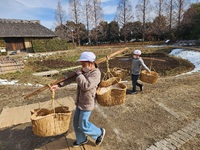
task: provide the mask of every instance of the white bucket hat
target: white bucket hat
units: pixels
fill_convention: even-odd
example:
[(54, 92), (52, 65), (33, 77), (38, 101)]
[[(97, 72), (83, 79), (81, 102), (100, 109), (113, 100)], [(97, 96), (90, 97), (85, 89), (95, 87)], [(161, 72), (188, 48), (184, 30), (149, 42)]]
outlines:
[(94, 62), (96, 58), (96, 55), (92, 52), (83, 52), (80, 57), (77, 61), (85, 61)]
[(141, 55), (141, 50), (136, 50), (132, 53), (136, 55)]

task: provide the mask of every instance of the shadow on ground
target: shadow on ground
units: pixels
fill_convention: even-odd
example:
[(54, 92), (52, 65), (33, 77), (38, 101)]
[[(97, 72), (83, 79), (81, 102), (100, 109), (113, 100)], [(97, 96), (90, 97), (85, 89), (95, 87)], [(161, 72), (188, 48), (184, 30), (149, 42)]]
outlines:
[(65, 134), (58, 135), (60, 136), (48, 137), (40, 137), (33, 134), (32, 131), (31, 123), (27, 123), (19, 125), (4, 129), (0, 129), (0, 149), (5, 150), (31, 150), (36, 149), (44, 145), (45, 144), (58, 139), (64, 135)]

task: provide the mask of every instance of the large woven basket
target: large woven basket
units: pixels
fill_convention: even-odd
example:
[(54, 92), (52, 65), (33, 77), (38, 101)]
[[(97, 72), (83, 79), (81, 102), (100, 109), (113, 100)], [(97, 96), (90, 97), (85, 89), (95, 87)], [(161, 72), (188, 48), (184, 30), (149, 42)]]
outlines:
[(35, 109), (31, 111), (31, 118), (32, 126), (32, 130), (35, 135), (44, 137), (53, 136), (59, 135), (66, 132), (69, 128), (69, 126), (71, 115), (71, 111), (69, 111), (69, 108), (65, 106), (61, 106), (59, 107), (54, 108), (56, 109), (51, 110), (43, 108), (41, 109)]
[(100, 82), (99, 87), (107, 87), (111, 85), (115, 84), (121, 81), (122, 80), (118, 77), (112, 77), (106, 80), (103, 80)]
[(121, 83), (115, 83), (117, 84), (113, 84), (107, 87), (99, 87), (97, 90), (97, 95), (96, 93), (97, 99), (97, 101), (100, 105), (105, 106), (112, 106), (119, 105), (124, 103), (126, 99), (126, 90), (127, 88), (125, 84)]
[(128, 70), (122, 69), (123, 68), (114, 67), (116, 68), (113, 68), (112, 67), (111, 72), (114, 77), (118, 77), (122, 79), (124, 79), (128, 74)]
[(140, 74), (140, 80), (147, 83), (153, 84), (157, 82), (158, 78), (158, 73), (157, 73), (153, 71), (152, 70), (149, 74), (146, 70), (142, 70)]

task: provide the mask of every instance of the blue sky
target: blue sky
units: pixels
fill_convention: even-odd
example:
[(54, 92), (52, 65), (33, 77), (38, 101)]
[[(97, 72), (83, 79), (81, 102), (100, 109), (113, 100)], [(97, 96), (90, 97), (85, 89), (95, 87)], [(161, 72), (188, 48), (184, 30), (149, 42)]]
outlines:
[[(44, 26), (50, 29), (54, 29), (55, 27), (55, 21), (54, 16), (55, 18), (55, 11), (57, 7), (58, 1), (59, 0), (0, 0), (0, 18), (9, 19), (14, 19), (33, 20), (40, 20), (40, 23)], [(104, 16), (104, 20), (108, 22), (112, 21), (114, 19), (119, 1), (120, 0), (101, 0)], [(67, 11), (68, 7), (68, 0), (60, 0), (61, 3), (64, 10)], [(135, 6), (138, 1), (139, 0), (130, 0), (133, 6), (133, 14), (135, 10)], [(190, 0), (190, 2), (196, 2), (200, 1), (200, 0)]]
[[(50, 29), (54, 29), (55, 27), (55, 23), (54, 25), (55, 19), (54, 20), (55, 15), (55, 11), (57, 7), (58, 0), (0, 0), (0, 18), (7, 19), (15, 19), (34, 20), (40, 20), (40, 23), (44, 26)], [(113, 20), (116, 12), (119, 1), (120, 0), (101, 0), (104, 16), (104, 20), (108, 21), (109, 22)], [(66, 12), (68, 8), (68, 0), (60, 0), (64, 10), (65, 8)], [(137, 0), (130, 0), (133, 4), (134, 5)]]

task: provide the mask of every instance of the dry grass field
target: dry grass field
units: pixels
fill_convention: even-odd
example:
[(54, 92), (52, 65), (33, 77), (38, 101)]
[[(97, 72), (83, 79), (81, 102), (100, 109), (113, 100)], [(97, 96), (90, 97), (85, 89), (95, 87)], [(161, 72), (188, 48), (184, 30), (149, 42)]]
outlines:
[[(200, 83), (200, 72), (189, 75), (181, 76), (175, 76), (178, 74), (191, 70), (194, 66), (185, 61), (167, 56), (170, 49), (162, 50), (154, 48), (145, 49), (144, 47), (140, 47), (144, 53), (143, 58), (147, 65), (152, 67), (160, 76), (156, 84), (151, 84), (144, 83), (144, 90), (135, 95), (130, 95), (131, 85), (130, 76), (125, 77), (127, 88), (126, 102), (122, 105), (109, 107), (105, 107), (98, 104), (92, 114), (91, 121), (97, 125), (106, 129), (106, 134), (105, 139), (101, 146), (102, 150), (145, 150), (153, 144), (167, 137), (173, 133), (176, 132), (200, 118), (200, 103), (199, 99), (200, 95), (199, 91)], [(14, 149), (19, 150), (24, 149), (35, 149), (41, 146), (45, 143), (58, 139), (60, 137), (43, 138), (35, 136), (31, 132), (31, 123), (27, 123), (6, 128), (0, 129), (0, 149)], [(4, 108), (24, 105), (38, 102), (47, 101), (51, 98), (48, 90), (44, 91), (37, 96), (34, 96), (28, 100), (24, 100), (24, 96), (39, 88), (39, 87), (19, 85), (21, 86), (0, 85), (0, 91), (1, 95), (0, 102), (0, 111)], [(76, 57), (84, 50), (93, 51), (97, 53), (97, 57), (102, 57), (122, 47), (102, 47), (94, 48), (86, 47), (88, 48), (77, 49), (75, 53), (71, 51), (67, 52), (67, 55), (71, 54), (71, 57)], [(3, 76), (3, 77), (12, 79), (19, 78), (21, 83), (41, 83), (43, 84), (50, 83), (61, 77), (63, 73), (53, 78), (44, 77), (44, 78), (29, 77), (25, 78), (12, 75)], [(130, 62), (126, 61), (119, 61), (123, 58), (130, 57), (130, 53), (136, 48), (130, 46), (130, 50), (118, 56), (117, 58), (109, 60), (110, 64), (110, 67), (120, 67), (126, 69), (130, 69)], [(189, 140), (183, 143), (178, 149), (181, 150), (200, 150), (200, 132), (198, 132)], [(76, 91), (76, 86), (66, 86), (66, 87), (59, 89), (56, 94), (56, 98), (63, 98), (67, 96), (75, 97)], [(106, 71), (106, 66), (104, 62), (103, 64), (99, 65), (103, 72)], [(49, 62), (46, 59), (40, 62), (46, 67), (45, 62)], [(70, 125), (69, 132), (73, 131), (72, 125)], [(73, 63), (69, 65), (67, 62), (65, 67), (74, 65)]]

